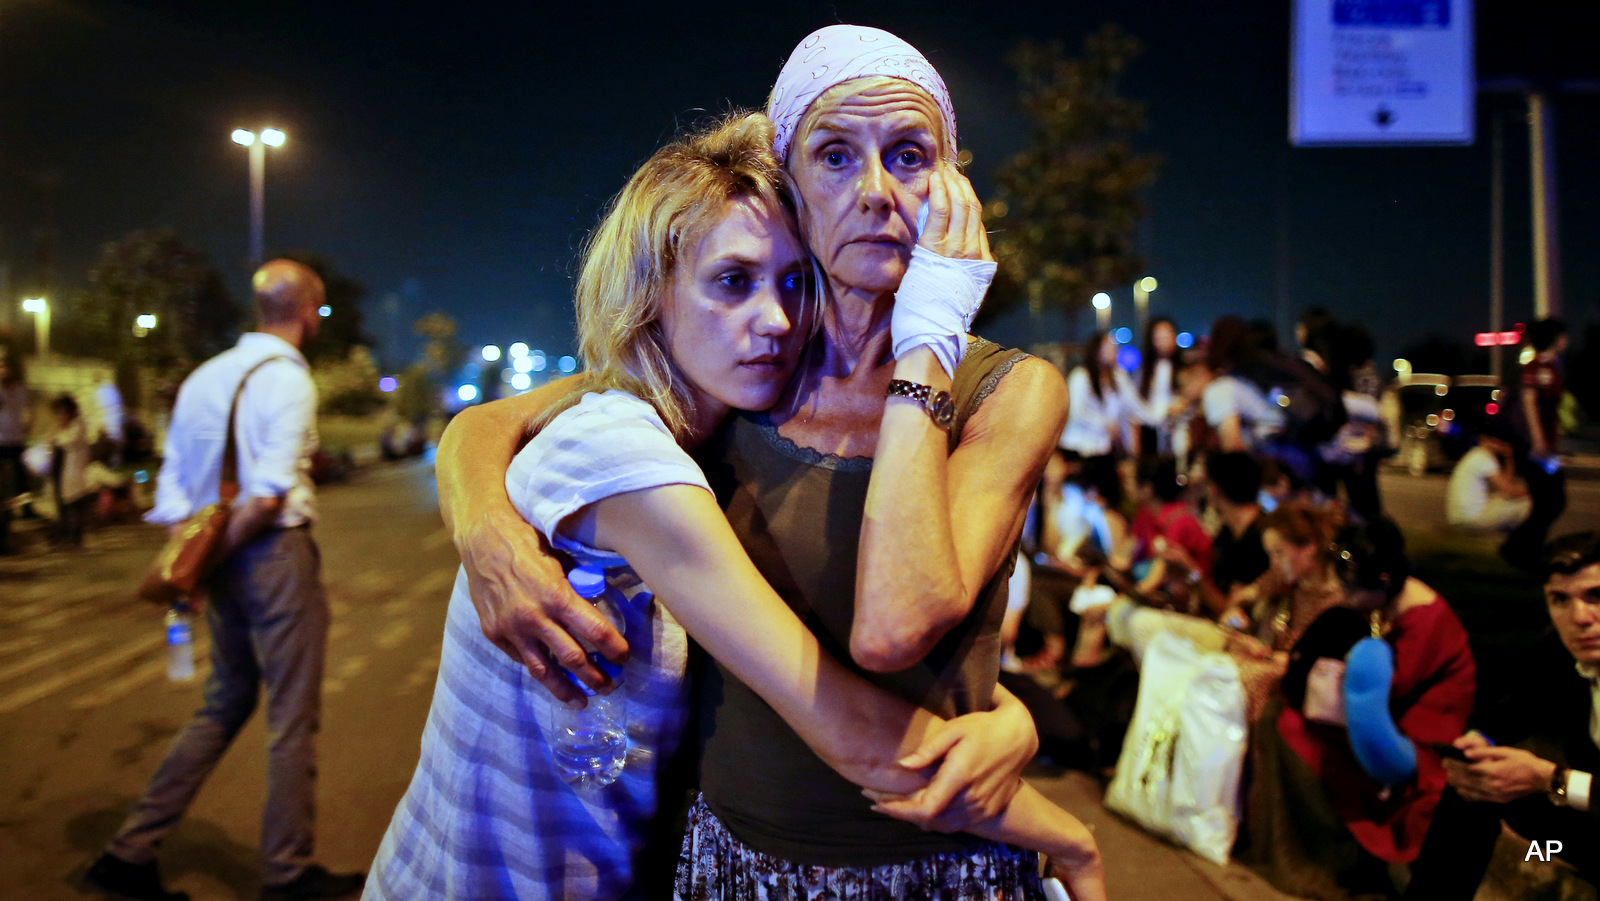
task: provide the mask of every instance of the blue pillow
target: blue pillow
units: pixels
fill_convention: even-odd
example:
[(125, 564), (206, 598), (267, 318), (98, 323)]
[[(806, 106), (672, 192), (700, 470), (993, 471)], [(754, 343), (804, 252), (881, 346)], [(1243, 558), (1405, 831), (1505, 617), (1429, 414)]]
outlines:
[(1383, 785), (1395, 785), (1411, 777), (1417, 766), (1415, 746), (1397, 728), (1389, 707), (1389, 694), (1394, 670), (1393, 649), (1382, 639), (1367, 637), (1356, 643), (1347, 656), (1343, 687), (1347, 728), (1353, 751), (1364, 770)]

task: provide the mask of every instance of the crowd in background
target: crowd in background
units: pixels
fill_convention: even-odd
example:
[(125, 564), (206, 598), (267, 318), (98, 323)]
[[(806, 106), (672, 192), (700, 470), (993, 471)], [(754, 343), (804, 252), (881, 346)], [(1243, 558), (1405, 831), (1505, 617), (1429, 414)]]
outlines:
[[(1313, 309), (1297, 325), (1295, 349), (1282, 347), (1272, 326), (1224, 315), (1193, 348), (1179, 348), (1176, 324), (1162, 317), (1148, 323), (1136, 361), (1107, 332), (1094, 333), (1069, 374), (1070, 416), (1029, 518), (1004, 635), (1008, 648), (1002, 680), (1035, 713), (1044, 757), (1112, 779), (1107, 806), (1115, 806), (1117, 773), (1161, 754), (1132, 744), (1175, 740), (1176, 721), (1151, 731), (1138, 726), (1150, 703), (1140, 684), (1158, 633), (1182, 635), (1203, 653), (1227, 655), (1243, 698), (1236, 724), (1249, 732), (1233, 771), (1239, 798), (1221, 854), (1247, 861), (1282, 890), (1309, 897), (1396, 896), (1388, 867), (1415, 862), (1448, 779), (1440, 746), (1465, 734), (1474, 710), (1475, 667), (1466, 632), (1445, 599), (1411, 574), (1400, 530), (1385, 515), (1376, 474), (1389, 449), (1371, 338), (1365, 329)], [(1536, 557), (1560, 508), (1550, 501), (1530, 528), (1528, 460), (1552, 480), (1555, 431), (1528, 427), (1559, 375), (1556, 323), (1538, 323), (1530, 336), (1538, 355), (1522, 372), (1520, 393), (1484, 431), (1483, 449), (1459, 465), (1490, 483), (1495, 529), (1516, 531), (1502, 554), (1516, 564)], [(1145, 822), (1191, 846), (1183, 823)], [(1168, 685), (1156, 694), (1182, 697), (1187, 685)], [(1176, 780), (1170, 748), (1162, 778)], [(1147, 792), (1153, 775), (1142, 770), (1135, 777)], [(1356, 684), (1368, 684), (1369, 697), (1352, 696)]]

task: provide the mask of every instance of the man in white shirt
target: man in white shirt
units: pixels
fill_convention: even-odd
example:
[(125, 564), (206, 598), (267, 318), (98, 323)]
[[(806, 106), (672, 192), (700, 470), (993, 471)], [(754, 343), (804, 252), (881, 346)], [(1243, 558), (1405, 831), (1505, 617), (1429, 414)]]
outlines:
[[(1471, 900), (1486, 870), (1503, 821), (1532, 843), (1524, 860), (1560, 858), (1576, 867), (1583, 878), (1594, 884), (1600, 877), (1600, 805), (1592, 778), (1600, 769), (1600, 579), (1600, 531), (1563, 536), (1546, 547), (1543, 560), (1545, 602), (1565, 654), (1536, 652), (1528, 654), (1529, 687), (1514, 698), (1509, 710), (1474, 714), (1485, 725), (1454, 740), (1466, 760), (1445, 759), (1448, 784), (1412, 873), (1406, 897), (1430, 901)], [(1524, 742), (1539, 752), (1507, 744), (1513, 741)]]
[(1447, 488), (1447, 521), (1454, 526), (1492, 531), (1509, 531), (1525, 520), (1531, 508), (1531, 502), (1526, 487), (1516, 478), (1511, 445), (1491, 435), (1482, 435), (1477, 445), (1464, 455), (1453, 470)]
[(32, 429), (33, 399), (22, 378), (22, 373), (16, 362), (10, 359), (5, 348), (0, 346), (0, 555), (12, 552), (9, 538), (13, 499), (24, 491), (27, 483), (27, 476), (22, 459)]
[(267, 694), (268, 786), (262, 826), (263, 900), (329, 898), (352, 894), (363, 886), (362, 874), (333, 874), (313, 862), (316, 740), (329, 613), (319, 574), (319, 553), (309, 531), (316, 512), (309, 465), (317, 445), (315, 388), (300, 349), (317, 334), (324, 295), (323, 283), (309, 267), (286, 259), (262, 265), (252, 280), (259, 330), (243, 335), (236, 346), (201, 365), (183, 383), (175, 406), (151, 521), (174, 526), (218, 497), (230, 407), (237, 401), (235, 434), (239, 491), (215, 569), (205, 583), (206, 619), (212, 638), (212, 671), (205, 688), (205, 704), (179, 733), (146, 790), (88, 875), (89, 882), (125, 897), (171, 901), (188, 897), (161, 887), (156, 862), (157, 844), (172, 830), (255, 707), (260, 684)]

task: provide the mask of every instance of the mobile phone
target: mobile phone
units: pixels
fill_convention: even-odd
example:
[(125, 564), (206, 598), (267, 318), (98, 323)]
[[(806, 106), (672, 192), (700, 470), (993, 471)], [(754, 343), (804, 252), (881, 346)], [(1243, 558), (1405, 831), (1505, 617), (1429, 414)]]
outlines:
[(1444, 742), (1431, 742), (1430, 747), (1444, 758), (1467, 762), (1469, 759), (1463, 750), (1456, 747), (1452, 744)]

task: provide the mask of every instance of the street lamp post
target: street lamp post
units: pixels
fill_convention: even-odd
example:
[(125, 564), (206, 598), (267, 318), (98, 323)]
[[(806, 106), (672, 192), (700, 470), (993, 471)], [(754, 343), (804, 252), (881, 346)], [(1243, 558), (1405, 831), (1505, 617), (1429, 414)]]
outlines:
[(1134, 295), (1136, 307), (1136, 324), (1138, 333), (1143, 336), (1148, 320), (1148, 312), (1149, 296), (1157, 287), (1157, 279), (1147, 276), (1136, 282), (1134, 288)]
[(250, 224), (250, 258), (252, 266), (257, 266), (264, 262), (264, 164), (266, 146), (281, 147), (286, 139), (285, 133), (275, 128), (265, 128), (258, 134), (245, 129), (235, 129), (231, 135), (233, 142), (249, 148)]
[(25, 298), (22, 302), (23, 311), (34, 314), (35, 320), (36, 345), (37, 353), (41, 358), (50, 355), (50, 334), (51, 316), (49, 304), (45, 298), (41, 297)]

